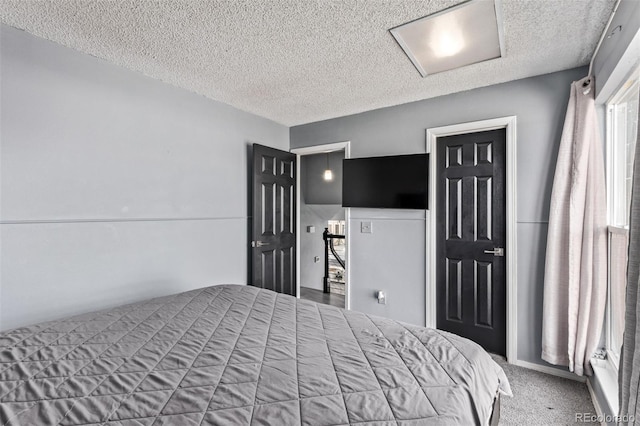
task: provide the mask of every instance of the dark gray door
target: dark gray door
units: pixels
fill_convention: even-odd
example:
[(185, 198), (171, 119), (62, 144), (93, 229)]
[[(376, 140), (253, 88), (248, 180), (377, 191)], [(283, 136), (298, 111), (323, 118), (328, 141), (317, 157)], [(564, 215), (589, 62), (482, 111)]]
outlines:
[(295, 188), (296, 174), (296, 155), (261, 145), (253, 144), (253, 176), (252, 195), (253, 201), (251, 251), (252, 285), (291, 295), (296, 295), (296, 268), (295, 264), (296, 254), (296, 192)]
[(506, 133), (504, 129), (438, 138), (437, 161), (437, 265), (437, 328), (458, 334), (477, 342), (488, 351), (504, 355), (506, 351), (506, 269), (504, 248), (506, 240), (505, 163)]

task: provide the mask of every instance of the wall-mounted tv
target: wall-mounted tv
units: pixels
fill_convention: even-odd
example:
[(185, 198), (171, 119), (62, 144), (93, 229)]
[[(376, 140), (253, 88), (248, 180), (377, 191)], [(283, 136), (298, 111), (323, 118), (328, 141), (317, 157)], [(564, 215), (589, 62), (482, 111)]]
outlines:
[(345, 159), (343, 163), (343, 185), (342, 206), (347, 207), (410, 209), (428, 209), (428, 174), (429, 154), (415, 154), (393, 156)]

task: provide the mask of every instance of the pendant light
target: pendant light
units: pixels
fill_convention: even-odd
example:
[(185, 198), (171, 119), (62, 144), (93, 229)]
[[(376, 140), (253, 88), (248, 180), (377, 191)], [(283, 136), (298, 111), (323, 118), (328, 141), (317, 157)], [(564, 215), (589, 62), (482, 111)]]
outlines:
[(328, 182), (329, 182), (333, 180), (333, 173), (329, 165), (329, 153), (327, 153), (327, 167), (325, 171), (324, 170), (323, 179)]

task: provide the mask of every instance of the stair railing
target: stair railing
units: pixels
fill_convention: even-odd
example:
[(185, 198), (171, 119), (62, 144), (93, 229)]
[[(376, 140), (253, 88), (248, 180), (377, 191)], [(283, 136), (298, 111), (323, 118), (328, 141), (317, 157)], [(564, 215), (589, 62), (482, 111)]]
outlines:
[(325, 245), (325, 269), (323, 281), (324, 285), (324, 293), (329, 293), (329, 251), (331, 252), (339, 264), (345, 269), (346, 265), (344, 260), (340, 258), (334, 247), (333, 240), (336, 239), (345, 239), (345, 235), (330, 234), (326, 227), (323, 233), (323, 238)]

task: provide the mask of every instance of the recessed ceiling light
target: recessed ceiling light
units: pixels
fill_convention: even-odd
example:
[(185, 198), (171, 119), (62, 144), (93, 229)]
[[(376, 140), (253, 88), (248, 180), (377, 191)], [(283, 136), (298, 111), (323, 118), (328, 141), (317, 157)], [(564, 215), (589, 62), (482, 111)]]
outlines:
[(393, 36), (423, 77), (437, 73), (500, 57), (502, 56), (502, 32), (499, 19), (500, 13), (498, 0), (470, 0), (453, 7), (399, 26), (389, 30)]

